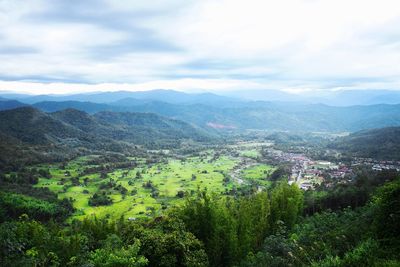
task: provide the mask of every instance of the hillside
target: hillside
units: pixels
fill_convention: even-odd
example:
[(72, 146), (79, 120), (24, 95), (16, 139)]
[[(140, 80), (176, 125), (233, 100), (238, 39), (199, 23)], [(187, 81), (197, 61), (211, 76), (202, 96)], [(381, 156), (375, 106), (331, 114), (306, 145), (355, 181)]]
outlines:
[(17, 139), (24, 143), (35, 145), (44, 145), (52, 142), (57, 143), (57, 141), (65, 140), (69, 138), (76, 138), (79, 136), (79, 140), (91, 141), (88, 134), (63, 123), (60, 121), (55, 119), (50, 115), (30, 107), (24, 107), (0, 112), (0, 132), (6, 135)]
[(130, 145), (125, 145), (114, 140), (98, 135), (94, 132), (90, 132), (84, 131), (70, 124), (64, 122), (56, 118), (51, 115), (30, 107), (19, 108), (0, 112), (0, 146), (2, 150), (0, 157), (0, 166), (5, 166), (43, 162), (64, 160), (89, 151), (105, 150), (107, 151), (124, 152), (128, 150)]
[(332, 148), (335, 148), (340, 150), (347, 154), (354, 156), (371, 158), (383, 160), (400, 160), (400, 127), (390, 127), (386, 128), (361, 131), (351, 134), (348, 136), (340, 138), (331, 145)]
[(2, 98), (0, 98), (0, 111), (3, 110), (7, 110), (16, 108), (21, 107), (27, 106), (28, 105), (21, 102), (14, 100), (10, 100)]
[(0, 146), (2, 150), (0, 157), (0, 166), (6, 166), (10, 163), (33, 162), (39, 162), (53, 160), (60, 160), (91, 151), (110, 151), (135, 154), (137, 144), (149, 148), (175, 147), (184, 139), (191, 139), (198, 141), (212, 140), (211, 136), (186, 123), (166, 118), (153, 114), (123, 113), (103, 112), (94, 116), (78, 110), (69, 109), (53, 113), (45, 113), (31, 107), (24, 107), (0, 112)]
[(212, 136), (184, 122), (163, 117), (155, 114), (149, 113), (117, 112), (110, 112), (106, 111), (97, 113), (93, 115), (73, 109), (68, 109), (52, 113), (51, 116), (80, 130), (110, 139), (144, 145), (170, 146), (178, 143), (182, 139), (192, 139), (198, 141), (210, 141)]
[(116, 128), (120, 127), (120, 128), (137, 135), (141, 131), (146, 138), (150, 138), (154, 135), (154, 139), (193, 139), (197, 141), (211, 141), (211, 135), (202, 130), (195, 127), (185, 122), (160, 116), (153, 113), (112, 112), (99, 112), (93, 116), (100, 122), (104, 124), (111, 124)]

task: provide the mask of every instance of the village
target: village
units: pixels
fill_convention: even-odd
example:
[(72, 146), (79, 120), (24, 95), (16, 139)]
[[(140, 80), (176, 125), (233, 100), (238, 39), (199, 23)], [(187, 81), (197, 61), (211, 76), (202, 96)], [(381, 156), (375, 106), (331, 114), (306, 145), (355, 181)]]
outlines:
[(393, 170), (400, 171), (400, 161), (390, 161), (380, 160), (376, 160), (369, 158), (354, 158), (351, 165), (353, 166), (353, 167), (362, 165), (366, 166), (370, 166), (374, 171)]
[(299, 153), (292, 153), (274, 149), (272, 148), (268, 148), (267, 153), (270, 158), (277, 162), (288, 162), (291, 166), (290, 174), (288, 180), (289, 184), (296, 183), (301, 189), (306, 190), (314, 189), (315, 187), (323, 182), (329, 187), (333, 182), (346, 183), (350, 182), (354, 177), (354, 169), (361, 166), (369, 167), (374, 171), (393, 170), (400, 171), (400, 161), (381, 161), (368, 158), (356, 158), (349, 164), (341, 162), (334, 162), (319, 160), (314, 160), (303, 154)]

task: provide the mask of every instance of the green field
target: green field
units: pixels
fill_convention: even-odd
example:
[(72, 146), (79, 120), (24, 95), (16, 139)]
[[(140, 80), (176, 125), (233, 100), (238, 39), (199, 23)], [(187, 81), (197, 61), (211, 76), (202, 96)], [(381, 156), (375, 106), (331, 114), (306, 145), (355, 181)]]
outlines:
[[(265, 188), (270, 185), (268, 178), (275, 168), (269, 165), (257, 163), (256, 159), (261, 155), (258, 147), (250, 147), (247, 143), (228, 150), (220, 149), (208, 149), (190, 156), (178, 156), (171, 154), (165, 154), (156, 162), (148, 163), (145, 158), (125, 158), (125, 163), (130, 163), (129, 167), (116, 167), (111, 163), (119, 161), (114, 159), (99, 161), (102, 155), (93, 155), (77, 158), (64, 164), (42, 165), (34, 166), (38, 168), (48, 168), (52, 178), (40, 178), (36, 187), (46, 187), (58, 194), (59, 199), (68, 198), (73, 200), (73, 205), (76, 210), (72, 217), (81, 219), (87, 216), (118, 218), (123, 215), (127, 218), (132, 218), (157, 215), (169, 207), (182, 204), (186, 196), (194, 195), (199, 188), (218, 193), (223, 193), (253, 182)], [(89, 205), (89, 201), (94, 194), (100, 195), (110, 202)], [(237, 179), (232, 179), (232, 172), (240, 167), (237, 177), (247, 182), (239, 184)], [(242, 163), (247, 159), (252, 161), (251, 165)]]
[(255, 159), (259, 158), (261, 156), (260, 152), (256, 149), (248, 149), (240, 151), (240, 156)]
[[(147, 165), (141, 159), (131, 159), (139, 164), (135, 168), (117, 169), (107, 173), (107, 177), (101, 177), (101, 173), (79, 175), (85, 169), (99, 166), (87, 164), (89, 160), (96, 156), (78, 158), (68, 163), (63, 169), (61, 165), (39, 166), (49, 168), (52, 178), (40, 178), (37, 187), (47, 187), (58, 194), (59, 198), (72, 198), (76, 211), (73, 217), (82, 218), (88, 215), (105, 216), (115, 218), (125, 215), (127, 217), (150, 216), (172, 205), (178, 205), (183, 202), (185, 195), (194, 193), (199, 189), (206, 189), (216, 192), (222, 192), (233, 187), (232, 181), (224, 182), (224, 174), (228, 174), (231, 169), (236, 165), (237, 159), (223, 155), (216, 158), (211, 154), (202, 156), (190, 157), (183, 160), (173, 159), (168, 159), (167, 163), (159, 163)], [(112, 205), (96, 206), (90, 206), (88, 203), (91, 196), (100, 190), (101, 186), (110, 182), (114, 185), (112, 187), (103, 190), (112, 201)], [(120, 185), (127, 190), (124, 194), (114, 188)], [(151, 188), (143, 187), (151, 180)]]
[(259, 164), (244, 169), (241, 171), (241, 175), (243, 179), (252, 181), (256, 181), (259, 184), (263, 186), (268, 187), (271, 183), (268, 179), (269, 176), (274, 172), (275, 168), (274, 166), (263, 164)]

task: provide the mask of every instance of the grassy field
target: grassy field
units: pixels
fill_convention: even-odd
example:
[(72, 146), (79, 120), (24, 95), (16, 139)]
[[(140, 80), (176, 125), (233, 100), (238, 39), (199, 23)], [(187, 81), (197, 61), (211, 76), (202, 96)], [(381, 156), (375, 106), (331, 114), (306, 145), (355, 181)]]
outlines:
[(248, 180), (254, 180), (261, 185), (267, 188), (270, 184), (270, 180), (269, 182), (268, 177), (275, 171), (275, 167), (274, 167), (270, 165), (263, 164), (259, 164), (247, 168), (242, 170), (241, 175), (243, 179)]
[[(199, 188), (218, 192), (222, 192), (233, 187), (232, 181), (224, 182), (224, 174), (228, 174), (231, 169), (236, 165), (237, 159), (223, 155), (216, 158), (211, 155), (199, 157), (190, 157), (183, 160), (169, 159), (167, 163), (158, 163), (151, 165), (146, 165), (142, 159), (131, 159), (140, 164), (136, 167), (129, 169), (117, 169), (111, 172), (107, 173), (107, 177), (101, 177), (101, 173), (79, 175), (84, 169), (99, 166), (87, 164), (91, 157), (82, 157), (70, 162), (63, 168), (59, 165), (41, 166), (49, 168), (52, 178), (40, 178), (37, 187), (47, 187), (58, 194), (59, 198), (72, 198), (77, 211), (74, 215), (75, 218), (82, 218), (88, 215), (104, 216), (116, 218), (121, 216), (134, 217), (152, 215), (172, 205), (178, 205), (183, 202), (183, 195), (192, 194)], [(112, 182), (114, 186), (105, 190), (114, 203), (104, 206), (88, 206), (89, 198), (95, 193), (99, 191), (102, 185)], [(120, 185), (128, 191), (124, 194), (114, 189)], [(143, 186), (151, 180), (151, 188)]]
[[(234, 170), (246, 158), (250, 158), (254, 161), (261, 156), (258, 148), (249, 146), (248, 143), (236, 146), (234, 153), (219, 149), (214, 150), (209, 149), (195, 155), (197, 156), (175, 157), (170, 155), (163, 157), (161, 162), (147, 164), (145, 158), (127, 158), (132, 163), (132, 167), (107, 169), (108, 162), (94, 163), (100, 156), (96, 155), (81, 157), (64, 164), (44, 165), (34, 166), (38, 168), (48, 168), (52, 178), (40, 178), (37, 187), (46, 187), (57, 194), (60, 199), (71, 198), (76, 211), (72, 218), (82, 218), (93, 215), (104, 217), (118, 218), (123, 214), (126, 218), (133, 217), (152, 216), (161, 212), (169, 207), (182, 204), (185, 196), (195, 194), (199, 188), (218, 193), (223, 193), (235, 187), (240, 187), (236, 180), (229, 178)], [(269, 165), (256, 163), (252, 166), (244, 165), (243, 169), (238, 171), (240, 178), (249, 181), (253, 180), (266, 189), (270, 183), (267, 178), (276, 169)], [(96, 193), (105, 195), (112, 200), (112, 204), (93, 206), (89, 205), (89, 199)], [(107, 171), (100, 170), (106, 167)]]
[(240, 151), (240, 156), (255, 159), (259, 158), (261, 156), (260, 152), (256, 149), (248, 149)]

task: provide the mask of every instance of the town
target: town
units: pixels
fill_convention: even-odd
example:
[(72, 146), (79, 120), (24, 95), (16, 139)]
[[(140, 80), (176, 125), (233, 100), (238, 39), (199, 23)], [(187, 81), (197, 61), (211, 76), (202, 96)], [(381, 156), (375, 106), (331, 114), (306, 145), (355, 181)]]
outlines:
[(289, 184), (296, 183), (301, 189), (306, 190), (312, 189), (324, 182), (327, 187), (330, 187), (334, 182), (345, 183), (352, 181), (355, 175), (354, 173), (354, 169), (361, 166), (369, 168), (373, 171), (393, 170), (400, 171), (400, 161), (381, 161), (368, 158), (354, 158), (350, 164), (339, 161), (337, 162), (333, 162), (321, 160), (314, 160), (303, 154), (286, 152), (269, 147), (265, 149), (270, 159), (276, 162), (283, 163), (288, 163), (291, 167), (288, 180)]

